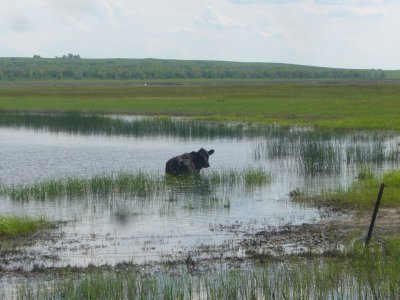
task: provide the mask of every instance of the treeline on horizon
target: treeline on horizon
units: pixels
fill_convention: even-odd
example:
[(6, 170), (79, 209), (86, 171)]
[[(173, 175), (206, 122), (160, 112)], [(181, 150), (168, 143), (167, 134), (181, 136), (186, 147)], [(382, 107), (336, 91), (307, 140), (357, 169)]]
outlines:
[(120, 80), (180, 79), (301, 79), (379, 80), (388, 79), (387, 71), (373, 69), (347, 69), (316, 67), (286, 64), (270, 63), (252, 63), (217, 61), (202, 61), (147, 59), (83, 59), (78, 55), (67, 54), (61, 57), (51, 58), (43, 58), (37, 55), (31, 58), (0, 58), (0, 80), (91, 80), (95, 79)]

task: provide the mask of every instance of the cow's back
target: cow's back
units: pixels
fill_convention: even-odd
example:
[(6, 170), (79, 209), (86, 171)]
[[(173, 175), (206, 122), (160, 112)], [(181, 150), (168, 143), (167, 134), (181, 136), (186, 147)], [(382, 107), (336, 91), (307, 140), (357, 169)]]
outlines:
[(165, 172), (168, 174), (177, 175), (188, 173), (196, 172), (196, 169), (191, 155), (187, 153), (184, 154), (179, 156), (174, 157), (167, 161), (166, 166)]

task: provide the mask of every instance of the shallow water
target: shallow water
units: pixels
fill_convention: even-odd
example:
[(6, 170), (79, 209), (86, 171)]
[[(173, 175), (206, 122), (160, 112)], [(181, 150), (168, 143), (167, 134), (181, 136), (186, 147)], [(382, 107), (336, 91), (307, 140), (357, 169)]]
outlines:
[[(363, 133), (346, 133), (341, 136), (335, 135), (317, 141), (334, 149), (328, 159), (323, 155), (316, 159), (312, 158), (311, 167), (303, 167), (310, 156), (295, 154), (303, 148), (293, 144), (303, 145), (300, 132), (286, 131), (281, 135), (268, 138), (268, 134), (237, 138), (225, 135), (209, 137), (164, 134), (143, 136), (139, 135), (72, 133), (62, 129), (55, 130), (15, 126), (0, 128), (0, 154), (3, 159), (0, 165), (0, 181), (2, 185), (27, 184), (50, 178), (79, 177), (91, 177), (95, 175), (143, 170), (152, 174), (163, 174), (166, 161), (171, 157), (201, 148), (214, 149), (216, 153), (210, 157), (211, 169), (224, 169), (254, 167), (262, 167), (272, 173), (273, 183), (247, 190), (242, 186), (219, 188), (211, 190), (204, 189), (176, 191), (171, 187), (165, 195), (141, 198), (125, 195), (112, 195), (104, 198), (88, 197), (77, 199), (58, 199), (51, 201), (37, 201), (19, 202), (0, 195), (1, 214), (15, 215), (43, 216), (53, 221), (68, 221), (53, 232), (59, 239), (38, 242), (27, 251), (33, 258), (29, 262), (22, 260), (4, 268), (22, 267), (29, 270), (35, 264), (49, 266), (114, 264), (124, 261), (131, 261), (139, 263), (173, 259), (194, 253), (200, 248), (221, 247), (221, 257), (241, 253), (235, 244), (246, 233), (289, 223), (298, 224), (317, 221), (324, 216), (324, 212), (312, 207), (305, 207), (289, 201), (287, 193), (298, 187), (306, 187), (315, 191), (340, 184), (348, 184), (355, 178), (358, 167), (366, 162), (378, 171), (398, 164), (392, 157), (375, 161), (371, 155), (362, 160), (356, 160), (348, 155), (350, 146), (359, 145), (361, 149), (366, 149), (378, 139), (383, 153), (398, 151), (398, 136), (391, 134), (387, 136)], [(279, 148), (287, 147), (288, 151), (270, 151), (279, 142), (283, 143)], [(130, 122), (132, 117), (123, 117), (123, 121)], [(334, 169), (330, 166), (334, 163), (339, 164)], [(201, 173), (206, 174), (210, 169), (204, 169)], [(228, 249), (220, 245), (229, 245)], [(290, 141), (285, 141), (290, 134)], [(331, 147), (329, 142), (337, 146)], [(56, 255), (57, 259), (49, 258)]]

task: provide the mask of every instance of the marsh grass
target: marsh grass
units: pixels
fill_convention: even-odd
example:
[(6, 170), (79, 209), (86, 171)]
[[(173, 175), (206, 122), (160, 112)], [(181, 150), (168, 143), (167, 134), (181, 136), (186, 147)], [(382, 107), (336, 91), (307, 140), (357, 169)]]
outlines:
[(115, 175), (98, 175), (91, 178), (78, 178), (54, 179), (44, 180), (36, 183), (24, 185), (21, 184), (17, 185), (6, 186), (2, 188), (1, 193), (8, 196), (14, 200), (25, 201), (33, 199), (38, 200), (49, 200), (57, 198), (77, 198), (90, 196), (105, 197), (114, 193), (125, 193), (138, 196), (145, 196), (151, 194), (155, 194), (164, 188), (165, 182), (163, 178), (159, 176), (153, 176), (140, 171), (135, 174), (122, 173)]
[[(61, 132), (90, 135), (97, 134), (131, 136), (141, 137), (146, 136), (171, 136), (185, 138), (229, 138), (233, 139), (256, 138), (264, 138), (267, 143), (263, 150), (263, 145), (259, 145), (260, 149), (260, 156), (264, 155), (265, 150), (268, 150), (267, 155), (274, 157), (282, 157), (293, 152), (291, 148), (299, 148), (297, 144), (348, 140), (353, 147), (348, 147), (349, 157), (353, 157), (360, 148), (364, 152), (364, 148), (370, 146), (370, 154), (385, 147), (384, 141), (394, 136), (392, 131), (352, 131), (341, 129), (336, 129), (307, 127), (270, 125), (259, 123), (251, 123), (240, 120), (233, 121), (225, 120), (217, 121), (203, 120), (198, 118), (184, 117), (172, 117), (167, 115), (149, 116), (121, 116), (72, 112), (37, 113), (33, 112), (13, 112), (0, 110), (0, 126), (15, 128), (22, 127), (37, 130), (44, 130), (57, 133)], [(394, 159), (400, 156), (400, 150), (397, 143), (390, 145), (391, 152), (389, 156)]]
[(341, 170), (342, 153), (341, 144), (337, 143), (334, 141), (326, 141), (320, 140), (316, 137), (313, 139), (303, 139), (301, 135), (295, 140), (290, 140), (286, 138), (270, 140), (259, 141), (253, 149), (253, 157), (257, 160), (265, 158), (272, 159), (280, 159), (293, 160), (291, 167), (293, 168), (299, 173), (303, 175), (310, 176), (321, 174), (338, 174)]
[(147, 197), (165, 194), (167, 190), (172, 188), (183, 189), (209, 189), (214, 187), (234, 186), (238, 186), (242, 185), (249, 188), (270, 183), (272, 177), (270, 173), (261, 168), (248, 168), (241, 170), (232, 169), (230, 170), (208, 172), (200, 175), (192, 176), (177, 176), (152, 175), (142, 171), (135, 173), (124, 173), (108, 175), (98, 175), (91, 178), (81, 178), (51, 179), (38, 182), (33, 184), (4, 186), (0, 189), (0, 194), (7, 195), (13, 200), (21, 201), (38, 200), (44, 201), (59, 198), (106, 197), (115, 194), (124, 194), (141, 197)]
[(216, 171), (212, 171), (208, 173), (204, 176), (204, 180), (214, 185), (240, 185), (244, 184), (246, 187), (251, 187), (258, 186), (270, 183), (272, 179), (271, 174), (261, 167), (257, 168), (251, 168), (250, 167), (240, 170), (232, 169), (228, 170)]
[(239, 121), (268, 124), (311, 126), (330, 128), (400, 129), (398, 97), (400, 89), (400, 83), (369, 83), (328, 84), (308, 82), (304, 83), (273, 83), (261, 84), (257, 83), (221, 85), (210, 84), (200, 85), (157, 85), (144, 87), (132, 86), (132, 81), (124, 84), (109, 84), (103, 82), (93, 85), (78, 82), (73, 86), (61, 82), (58, 86), (39, 83), (35, 86), (17, 85), (1, 87), (0, 92), (0, 109), (26, 111), (69, 111), (138, 114), (195, 116), (210, 120)]
[(49, 223), (43, 218), (18, 217), (14, 216), (0, 216), (0, 238), (4, 238), (15, 237), (21, 235), (26, 235), (34, 232), (49, 225)]
[(216, 122), (195, 120), (187, 118), (179, 118), (166, 116), (128, 117), (122, 117), (110, 116), (99, 114), (85, 114), (76, 112), (56, 113), (40, 113), (8, 112), (0, 111), (0, 126), (7, 127), (22, 127), (58, 133), (63, 132), (74, 134), (94, 135), (93, 134), (132, 136), (138, 137), (149, 136), (171, 136), (183, 138), (207, 138), (211, 139), (220, 137), (236, 139), (240, 139), (246, 137), (259, 136), (265, 134), (267, 127), (258, 125), (245, 125), (241, 122)]
[(322, 205), (333, 205), (345, 208), (369, 209), (375, 205), (379, 189), (381, 183), (385, 183), (385, 187), (381, 203), (381, 207), (400, 207), (400, 170), (394, 170), (388, 171), (379, 176), (374, 176), (368, 167), (362, 167), (358, 176), (358, 180), (354, 182), (347, 188), (340, 187), (335, 189), (322, 192), (318, 195), (310, 195), (306, 192), (302, 192), (297, 195), (293, 194), (292, 199), (296, 201), (300, 201), (306, 203), (311, 203), (319, 206)]
[(358, 179), (361, 180), (373, 179), (374, 177), (373, 171), (372, 171), (371, 167), (366, 165), (362, 165), (360, 168), (360, 169), (357, 176)]
[(206, 270), (192, 273), (184, 269), (152, 273), (145, 273), (132, 268), (100, 270), (89, 270), (78, 276), (73, 274), (53, 279), (46, 283), (32, 285), (21, 285), (14, 296), (18, 299), (165, 299), (397, 299), (400, 291), (400, 243), (398, 239), (386, 239), (384, 248), (378, 244), (372, 243), (369, 248), (365, 248), (360, 244), (353, 244), (344, 251), (324, 257), (311, 257), (307, 258), (291, 257), (281, 262), (275, 262), (238, 269), (229, 269), (223, 268), (217, 269), (212, 272)]
[(282, 129), (281, 136), (272, 134), (267, 138), (261, 138), (253, 144), (252, 153), (254, 160), (273, 159), (287, 160), (288, 166), (300, 174), (306, 176), (312, 176), (324, 174), (338, 174), (342, 171), (344, 167), (355, 164), (374, 164), (380, 166), (384, 164), (398, 165), (400, 158), (400, 145), (395, 142), (395, 135), (390, 133), (380, 135), (376, 133), (354, 132), (332, 132), (321, 130), (315, 130), (303, 128), (293, 128), (285, 132)]

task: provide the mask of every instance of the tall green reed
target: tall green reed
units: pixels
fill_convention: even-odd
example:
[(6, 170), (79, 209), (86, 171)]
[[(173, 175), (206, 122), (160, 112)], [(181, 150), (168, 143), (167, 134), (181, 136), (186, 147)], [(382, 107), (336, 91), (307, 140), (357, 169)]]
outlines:
[(159, 117), (124, 117), (110, 116), (98, 114), (83, 114), (75, 112), (63, 113), (44, 113), (0, 112), (0, 126), (7, 127), (22, 127), (31, 128), (37, 130), (46, 130), (52, 132), (63, 132), (75, 134), (84, 134), (89, 135), (96, 134), (111, 135), (134, 136), (140, 137), (147, 136), (171, 136), (185, 138), (206, 138), (210, 139), (223, 137), (226, 138), (239, 139), (262, 135), (265, 131), (265, 127), (256, 125), (245, 125), (238, 123), (199, 121), (180, 118), (175, 118), (163, 116)]
[(97, 175), (91, 178), (77, 178), (55, 179), (44, 180), (33, 184), (20, 184), (7, 186), (3, 186), (0, 190), (0, 195), (5, 195), (14, 200), (22, 201), (35, 200), (49, 200), (57, 198), (107, 197), (114, 194), (127, 194), (132, 196), (147, 197), (163, 194), (170, 189), (186, 189), (197, 190), (228, 186), (238, 186), (243, 185), (248, 188), (267, 184), (271, 181), (271, 177), (270, 173), (261, 168), (247, 168), (240, 170), (234, 169), (218, 171), (213, 171), (198, 175), (176, 176), (149, 174), (143, 171), (139, 171), (135, 173), (123, 173), (107, 175)]
[(369, 164), (373, 163), (379, 166), (385, 163), (389, 163), (393, 165), (398, 165), (400, 156), (400, 145), (392, 141), (393, 136), (389, 136), (383, 137), (373, 133), (368, 134), (360, 132), (351, 132), (339, 134), (331, 134), (317, 130), (312, 130), (308, 131), (299, 131), (289, 132), (281, 137), (260, 138), (253, 146), (252, 152), (254, 160), (261, 160), (265, 159), (272, 160), (286, 160), (290, 168), (303, 175), (338, 174), (341, 172), (344, 166), (354, 164)]

